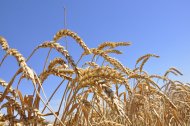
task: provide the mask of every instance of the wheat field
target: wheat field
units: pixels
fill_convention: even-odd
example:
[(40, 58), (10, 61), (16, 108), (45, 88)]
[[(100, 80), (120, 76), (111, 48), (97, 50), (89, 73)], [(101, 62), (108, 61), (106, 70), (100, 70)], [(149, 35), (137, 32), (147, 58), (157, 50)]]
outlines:
[[(151, 58), (159, 58), (159, 56), (154, 54), (147, 54), (137, 59), (135, 66), (132, 70), (110, 55), (120, 55), (123, 53), (116, 48), (122, 46), (130, 46), (131, 42), (105, 42), (97, 46), (97, 48), (89, 48), (81, 38), (74, 32), (68, 29), (64, 29), (57, 32), (51, 41), (44, 42), (35, 48), (29, 57), (25, 58), (23, 56), (19, 51), (13, 48), (9, 47), (7, 40), (4, 37), (0, 36), (0, 43), (5, 54), (0, 63), (1, 67), (7, 57), (12, 56), (16, 58), (19, 68), (12, 78), (7, 82), (0, 78), (0, 86), (3, 87), (0, 93), (0, 125), (5, 125), (4, 122), (11, 126), (20, 125), (29, 125), (33, 126), (42, 125), (48, 125), (47, 118), (52, 118), (51, 125), (68, 126), (190, 126), (190, 84), (171, 79), (168, 75), (172, 74), (176, 75), (183, 75), (180, 71), (173, 67), (169, 68), (164, 75), (149, 75), (143, 68), (147, 61)], [(28, 63), (33, 55), (43, 48), (48, 48), (49, 50), (44, 62), (42, 73), (36, 73), (35, 70), (28, 66)], [(83, 51), (77, 61), (74, 61), (66, 47), (62, 46), (61, 39), (65, 37), (72, 37)], [(58, 86), (50, 85), (54, 90), (50, 97), (45, 96), (48, 92), (43, 88), (45, 81), (52, 75), (62, 79)], [(19, 87), (20, 86), (25, 87), (25, 84), (19, 85), (23, 79), (26, 79), (33, 84), (33, 94), (29, 94), (25, 95)], [(58, 102), (57, 110), (52, 106), (51, 106), (54, 95), (58, 93), (61, 85), (65, 86), (65, 90), (59, 91), (60, 99)], [(61, 56), (54, 57), (53, 61), (49, 59), (52, 50), (57, 51)], [(82, 60), (87, 57), (88, 61)]]

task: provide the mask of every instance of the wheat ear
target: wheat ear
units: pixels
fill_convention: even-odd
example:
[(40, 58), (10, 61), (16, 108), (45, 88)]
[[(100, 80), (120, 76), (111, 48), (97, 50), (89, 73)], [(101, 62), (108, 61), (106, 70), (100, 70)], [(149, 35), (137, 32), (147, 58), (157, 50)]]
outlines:
[(66, 29), (62, 30), (61, 30), (57, 32), (54, 36), (53, 40), (56, 42), (57, 41), (63, 37), (65, 36), (69, 36), (76, 40), (77, 43), (83, 48), (85, 52), (90, 53), (90, 50), (89, 49), (81, 38), (74, 32), (70, 30)]

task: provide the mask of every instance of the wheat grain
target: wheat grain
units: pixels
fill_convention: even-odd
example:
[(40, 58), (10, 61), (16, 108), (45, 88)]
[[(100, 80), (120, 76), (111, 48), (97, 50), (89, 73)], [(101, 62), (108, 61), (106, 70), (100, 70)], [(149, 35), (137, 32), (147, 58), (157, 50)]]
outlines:
[(0, 43), (2, 47), (3, 50), (8, 50), (9, 48), (9, 46), (6, 39), (4, 37), (0, 36)]
[(55, 42), (59, 40), (60, 39), (65, 36), (69, 36), (76, 40), (79, 45), (83, 48), (85, 52), (90, 53), (90, 50), (89, 49), (80, 37), (75, 33), (70, 30), (66, 29), (62, 30), (61, 30), (57, 32), (53, 39)]

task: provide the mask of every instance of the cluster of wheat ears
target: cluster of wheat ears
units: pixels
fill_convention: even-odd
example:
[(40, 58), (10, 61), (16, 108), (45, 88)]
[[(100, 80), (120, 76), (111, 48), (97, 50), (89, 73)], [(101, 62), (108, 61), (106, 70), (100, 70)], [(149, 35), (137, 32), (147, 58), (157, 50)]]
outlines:
[[(7, 121), (12, 125), (19, 123), (25, 125), (45, 125), (46, 117), (50, 116), (54, 118), (53, 125), (68, 126), (181, 126), (186, 126), (190, 125), (190, 84), (170, 79), (168, 74), (181, 75), (183, 74), (175, 68), (169, 68), (163, 76), (157, 75), (150, 75), (142, 69), (146, 62), (152, 57), (158, 58), (159, 56), (152, 54), (147, 54), (137, 59), (136, 64), (134, 69), (129, 69), (116, 59), (112, 58), (109, 54), (121, 54), (122, 52), (114, 48), (121, 46), (129, 46), (130, 42), (105, 42), (101, 44), (96, 48), (89, 48), (77, 34), (67, 29), (57, 31), (52, 41), (45, 42), (36, 47), (30, 56), (26, 59), (15, 48), (10, 48), (5, 38), (0, 37), (0, 43), (2, 47), (2, 50), (6, 52), (5, 55), (0, 64), (0, 66), (8, 56), (12, 56), (16, 58), (19, 68), (9, 82), (0, 79), (0, 86), (2, 86), (0, 94), (0, 122)], [(50, 49), (45, 61), (44, 70), (39, 74), (38, 74), (26, 64), (35, 52), (42, 48), (48, 48)], [(77, 62), (74, 61), (67, 50), (58, 42), (61, 38), (69, 36), (73, 38), (83, 50)], [(62, 78), (62, 82), (57, 86), (51, 96), (47, 99), (43, 86), (44, 81), (51, 75)], [(20, 83), (24, 78), (33, 83), (34, 93), (32, 94), (23, 95), (22, 91), (18, 88)], [(55, 111), (51, 105), (51, 100), (60, 88), (61, 84), (66, 87), (62, 92), (59, 103), (58, 110)], [(53, 60), (49, 61), (49, 56), (52, 49), (53, 49), (62, 55), (62, 57), (55, 57)], [(88, 62), (83, 62), (80, 68), (79, 64), (88, 55), (92, 55)], [(52, 88), (56, 84), (50, 84)], [(16, 83), (16, 88), (12, 85)], [(158, 85), (162, 84), (162, 87)]]

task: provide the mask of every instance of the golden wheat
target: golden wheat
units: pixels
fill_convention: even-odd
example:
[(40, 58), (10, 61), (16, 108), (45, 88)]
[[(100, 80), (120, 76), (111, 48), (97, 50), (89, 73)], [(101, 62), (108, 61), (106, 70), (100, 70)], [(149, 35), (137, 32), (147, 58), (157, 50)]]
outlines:
[[(96, 48), (89, 48), (81, 38), (74, 32), (68, 29), (64, 29), (57, 32), (51, 41), (42, 43), (34, 49), (32, 53), (26, 60), (20, 52), (14, 48), (10, 48), (5, 38), (0, 35), (0, 43), (3, 49), (6, 53), (1, 61), (0, 66), (9, 55), (15, 57), (17, 62), (20, 67), (8, 83), (2, 79), (0, 79), (0, 86), (2, 86), (0, 93), (0, 122), (9, 121), (9, 125), (16, 125), (16, 124), (37, 126), (38, 125), (46, 125), (47, 117), (51, 118), (53, 125), (68, 126), (148, 126), (178, 126), (176, 125), (186, 126), (190, 125), (190, 84), (171, 79), (168, 75), (171, 73), (175, 75), (183, 75), (180, 71), (173, 67), (168, 69), (162, 77), (162, 75), (150, 74), (144, 70), (144, 66), (148, 60), (152, 57), (158, 58), (159, 56), (152, 54), (147, 54), (137, 59), (134, 70), (125, 66), (119, 61), (108, 54), (112, 53), (113, 55), (122, 54), (122, 52), (116, 48), (120, 46), (128, 46), (132, 43), (126, 42), (105, 42), (101, 44)], [(64, 57), (54, 56), (50, 62), (48, 58), (50, 54), (50, 50), (49, 52), (42, 70), (38, 74), (30, 67), (27, 64), (29, 60), (37, 50), (43, 48), (47, 48), (54, 49)], [(79, 58), (78, 62), (75, 62), (66, 48), (66, 49), (60, 44), (56, 42), (65, 36), (70, 36), (84, 49)], [(28, 81), (21, 82), (25, 79), (31, 80), (33, 86), (32, 93), (24, 93), (23, 88), (27, 88), (26, 84), (20, 84), (23, 83), (27, 83)], [(53, 82), (45, 81), (49, 78), (60, 78), (63, 80), (57, 85), (55, 79)], [(53, 90), (53, 93), (49, 94), (50, 92), (43, 87), (47, 86)], [(86, 55), (92, 55), (92, 57), (86, 61), (82, 58), (90, 58)], [(55, 100), (57, 94), (60, 98)], [(64, 88), (60, 87), (64, 84)], [(140, 62), (142, 63), (138, 66), (137, 66)], [(48, 98), (46, 94), (51, 97)]]

